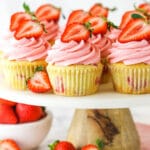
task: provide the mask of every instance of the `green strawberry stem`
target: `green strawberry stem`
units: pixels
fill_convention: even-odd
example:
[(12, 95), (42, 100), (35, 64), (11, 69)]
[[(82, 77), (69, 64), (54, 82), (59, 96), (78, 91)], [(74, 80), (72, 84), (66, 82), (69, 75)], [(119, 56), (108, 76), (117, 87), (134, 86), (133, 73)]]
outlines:
[(112, 12), (117, 10), (117, 7), (112, 7), (114, 8), (108, 8), (108, 10)]
[(98, 150), (103, 150), (105, 146), (104, 140), (97, 139), (96, 142), (96, 144), (98, 148)]
[(44, 71), (46, 69), (42, 66), (38, 66), (35, 70), (35, 72), (40, 71)]
[(91, 38), (92, 36), (93, 29), (91, 27), (91, 23), (90, 22), (86, 22), (85, 24), (84, 22), (84, 25), (87, 29), (88, 31), (89, 29), (90, 35)]
[(59, 143), (59, 140), (54, 141), (53, 143), (48, 145), (48, 146), (50, 150), (54, 150), (56, 145)]
[(47, 31), (44, 24), (40, 23), (40, 22), (36, 16), (35, 16), (34, 12), (32, 12), (29, 6), (30, 5), (27, 5), (24, 1), (23, 6), (23, 7), (26, 13), (28, 13), (30, 16), (31, 14), (32, 20), (36, 22), (42, 26), (44, 32), (47, 33)]

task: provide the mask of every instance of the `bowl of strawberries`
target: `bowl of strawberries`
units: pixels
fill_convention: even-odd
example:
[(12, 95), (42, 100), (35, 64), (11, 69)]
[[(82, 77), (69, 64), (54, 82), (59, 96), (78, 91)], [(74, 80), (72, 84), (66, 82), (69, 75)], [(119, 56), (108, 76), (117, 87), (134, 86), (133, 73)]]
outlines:
[(29, 150), (36, 149), (42, 142), (46, 137), (50, 130), (51, 125), (52, 121), (52, 113), (46, 110), (44, 107), (40, 106), (36, 106), (19, 103), (12, 102), (1, 99), (0, 100), (0, 149), (4, 149), (23, 150)]

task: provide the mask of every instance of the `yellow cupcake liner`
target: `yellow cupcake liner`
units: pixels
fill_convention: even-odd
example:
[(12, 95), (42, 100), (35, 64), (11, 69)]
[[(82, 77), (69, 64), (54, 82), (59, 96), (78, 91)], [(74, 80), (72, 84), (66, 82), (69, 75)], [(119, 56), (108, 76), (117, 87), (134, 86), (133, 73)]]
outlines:
[(115, 64), (111, 64), (110, 63), (109, 68), (111, 72), (114, 88), (117, 91), (121, 93), (135, 94), (139, 94), (150, 93), (150, 65), (144, 64), (144, 63), (133, 65), (127, 65), (129, 66), (122, 64), (124, 63), (117, 63)]
[(34, 61), (35, 62), (21, 61), (16, 61), (2, 60), (2, 64), (4, 76), (5, 82), (10, 88), (19, 90), (23, 90), (27, 89), (27, 85), (26, 83), (29, 78), (32, 77), (35, 72), (35, 71), (38, 66), (42, 66), (46, 68), (47, 64), (44, 60)]
[(58, 95), (71, 96), (81, 96), (90, 95), (95, 93), (99, 90), (99, 86), (102, 70), (103, 66), (102, 64), (94, 65), (76, 65), (68, 66), (62, 67), (64, 66), (60, 66), (50, 65), (50, 63), (47, 67), (47, 71), (53, 88), (54, 93)]

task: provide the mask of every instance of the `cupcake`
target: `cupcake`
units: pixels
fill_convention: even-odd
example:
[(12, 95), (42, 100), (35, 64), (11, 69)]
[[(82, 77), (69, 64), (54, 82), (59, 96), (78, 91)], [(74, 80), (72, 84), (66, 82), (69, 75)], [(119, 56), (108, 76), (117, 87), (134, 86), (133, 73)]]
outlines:
[(36, 12), (35, 10), (35, 15), (39, 21), (40, 21), (42, 25), (43, 23), (46, 32), (43, 32), (42, 38), (43, 38), (48, 41), (51, 43), (49, 44), (53, 44), (57, 36), (59, 29), (59, 27), (58, 22), (60, 17), (61, 9), (56, 7), (51, 4), (44, 4), (37, 8)]
[[(101, 83), (106, 83), (110, 81), (111, 81), (110, 75), (108, 71), (106, 56), (107, 57), (109, 53), (109, 48), (111, 48), (112, 43), (111, 39), (109, 39), (106, 35), (108, 23), (107, 20), (102, 17), (96, 16), (91, 16), (87, 18), (86, 17), (85, 22), (89, 22), (91, 24), (91, 28), (96, 28), (98, 29), (92, 32), (93, 33), (91, 37), (90, 36), (89, 41), (90, 43), (98, 48), (101, 54), (101, 58), (102, 58), (101, 60), (104, 66), (102, 75), (101, 79)], [(98, 24), (96, 23), (101, 24), (101, 28), (95, 27), (97, 26), (94, 24)]]
[(67, 25), (61, 37), (61, 39), (57, 39), (54, 44), (48, 52), (47, 63), (48, 61), (47, 71), (49, 75), (50, 81), (53, 88), (54, 93), (58, 95), (71, 96), (83, 96), (93, 94), (97, 92), (99, 88), (99, 83), (101, 76), (103, 66), (100, 62), (101, 58), (100, 57), (100, 52), (97, 48), (96, 46), (92, 45), (88, 42), (88, 39), (90, 35), (90, 33), (89, 29), (82, 24), (78, 23), (75, 23)]
[[(112, 48), (110, 48), (110, 54), (108, 57), (109, 62), (109, 66), (111, 73), (113, 81), (114, 89), (119, 92), (121, 93), (138, 94), (150, 93), (150, 41), (149, 43), (150, 36), (149, 32), (150, 28), (150, 26), (148, 23), (148, 19), (137, 14), (135, 20), (134, 17), (135, 15), (132, 15), (132, 20), (129, 21), (122, 30), (116, 42), (112, 44)], [(137, 18), (137, 16), (139, 16), (139, 18)]]
[(8, 35), (6, 35), (3, 39), (3, 43), (2, 49), (3, 51), (2, 66), (5, 80), (7, 85), (14, 89), (23, 90), (27, 89), (26, 82), (34, 73), (37, 67), (41, 67), (45, 68), (47, 65), (45, 59), (47, 55), (47, 50), (49, 47), (49, 45), (47, 41), (41, 37), (44, 31), (43, 27), (38, 20), (34, 19), (32, 19), (32, 14), (25, 12), (15, 12), (11, 17), (10, 29)]

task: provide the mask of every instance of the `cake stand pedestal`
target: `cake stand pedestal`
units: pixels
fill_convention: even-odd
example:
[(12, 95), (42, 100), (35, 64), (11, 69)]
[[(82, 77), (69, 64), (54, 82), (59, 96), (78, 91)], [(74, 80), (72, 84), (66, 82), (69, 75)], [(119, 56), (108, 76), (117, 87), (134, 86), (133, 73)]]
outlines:
[(123, 108), (125, 109), (76, 109), (68, 132), (67, 139), (67, 140), (72, 142), (76, 147), (78, 149), (79, 149), (83, 146), (90, 143), (95, 144), (97, 139), (101, 139), (100, 140), (102, 144), (102, 150), (140, 150), (140, 142), (138, 134), (136, 130), (135, 125), (133, 121), (132, 116), (129, 109)]

